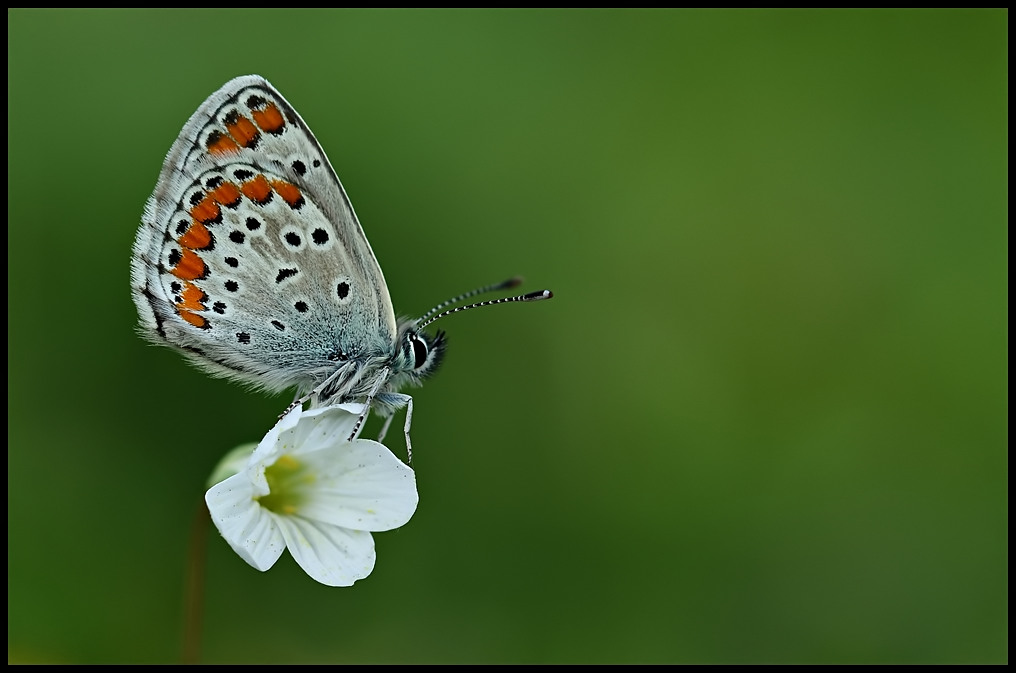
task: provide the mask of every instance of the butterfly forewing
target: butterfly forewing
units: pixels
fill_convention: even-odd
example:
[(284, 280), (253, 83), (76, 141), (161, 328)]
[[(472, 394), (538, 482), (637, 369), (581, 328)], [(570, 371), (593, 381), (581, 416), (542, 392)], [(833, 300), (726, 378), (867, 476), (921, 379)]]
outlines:
[(136, 302), (149, 338), (170, 342), (207, 370), (271, 390), (313, 387), (347, 359), (369, 352), (388, 353), (394, 346), (396, 324), (390, 297), (381, 271), (339, 181), (312, 133), (296, 112), (268, 82), (254, 75), (232, 80), (207, 99), (187, 123), (167, 156), (157, 187), (147, 205), (135, 245), (132, 280)]

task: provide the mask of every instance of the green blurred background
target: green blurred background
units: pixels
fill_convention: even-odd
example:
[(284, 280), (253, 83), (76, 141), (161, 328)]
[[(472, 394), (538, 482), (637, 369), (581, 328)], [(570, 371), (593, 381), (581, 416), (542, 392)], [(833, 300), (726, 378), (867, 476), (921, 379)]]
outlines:
[(457, 292), (519, 273), (557, 295), (552, 302), (488, 309), (446, 319), (451, 349), (441, 373), (415, 394), (414, 461), (422, 500), (411, 523), (378, 536), (376, 571), (350, 589), (325, 588), (309, 579), (287, 554), (264, 575), (250, 568), (212, 531), (207, 535), (203, 662), (689, 663), (694, 662), (1008, 662), (1007, 397), (1008, 11), (8, 11), (8, 21), (8, 662), (178, 662), (188, 537), (206, 477), (226, 449), (261, 437), (291, 397), (267, 397), (206, 376), (137, 337), (128, 280), (131, 242), (167, 150), (194, 108), (230, 77), (256, 72), (272, 80), (314, 129), (346, 187), (384, 271), (399, 314), (415, 315)]

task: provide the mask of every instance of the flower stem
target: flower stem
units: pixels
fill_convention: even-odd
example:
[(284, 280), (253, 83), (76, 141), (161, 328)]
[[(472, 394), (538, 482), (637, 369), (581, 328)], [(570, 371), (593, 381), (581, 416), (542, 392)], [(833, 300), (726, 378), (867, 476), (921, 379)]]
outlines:
[(185, 580), (181, 660), (185, 664), (197, 664), (200, 658), (202, 627), (207, 534), (210, 517), (202, 493), (202, 497), (193, 517), (190, 537)]

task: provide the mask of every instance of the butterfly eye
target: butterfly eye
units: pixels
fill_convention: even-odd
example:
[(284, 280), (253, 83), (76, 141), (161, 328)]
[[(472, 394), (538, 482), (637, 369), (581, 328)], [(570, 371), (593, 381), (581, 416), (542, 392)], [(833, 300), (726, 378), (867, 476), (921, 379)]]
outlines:
[(428, 347), (424, 340), (415, 335), (411, 335), (411, 342), (415, 358), (414, 368), (419, 369), (426, 363), (429, 352)]

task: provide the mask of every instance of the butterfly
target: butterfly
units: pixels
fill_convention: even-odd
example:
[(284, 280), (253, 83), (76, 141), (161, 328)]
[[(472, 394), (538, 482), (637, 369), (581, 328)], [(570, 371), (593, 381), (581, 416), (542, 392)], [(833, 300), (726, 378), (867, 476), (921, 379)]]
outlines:
[(184, 126), (165, 159), (157, 184), (146, 204), (133, 247), (130, 282), (142, 335), (151, 342), (172, 346), (203, 371), (273, 393), (295, 388), (296, 398), (289, 409), (309, 401), (314, 406), (358, 401), (364, 404), (354, 436), (371, 408), (386, 418), (379, 440), (383, 438), (396, 411), (406, 407), (405, 436), (411, 460), (412, 396), (400, 392), (404, 387), (420, 385), (440, 365), (447, 345), (444, 331), (429, 335), (423, 329), (435, 320), (457, 311), (506, 302), (543, 300), (554, 296), (547, 290), (445, 309), (475, 295), (517, 286), (517, 278), (476, 289), (443, 302), (417, 319), (397, 321), (384, 275), (333, 167), (305, 121), (266, 79), (253, 75), (233, 78), (204, 101)]

